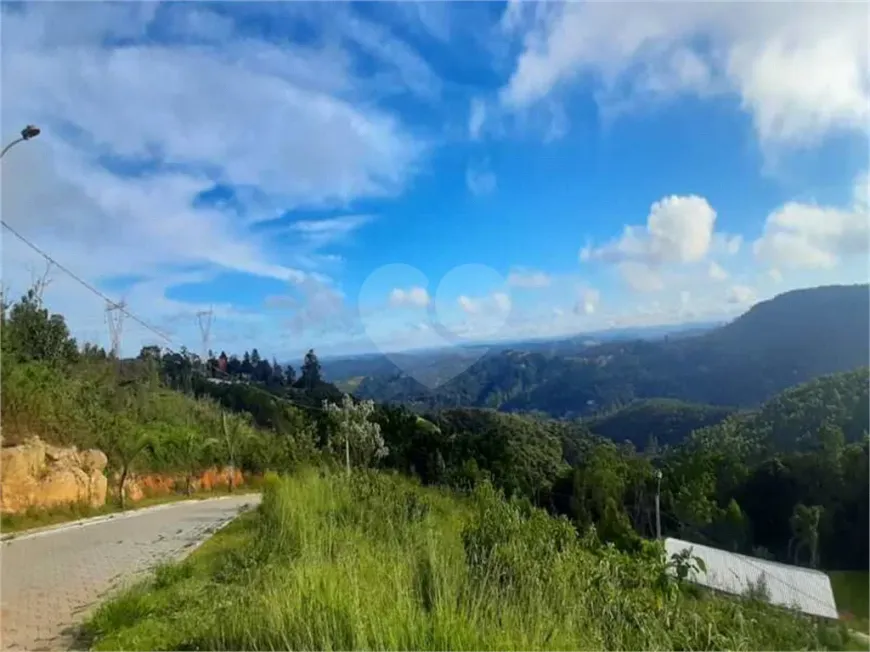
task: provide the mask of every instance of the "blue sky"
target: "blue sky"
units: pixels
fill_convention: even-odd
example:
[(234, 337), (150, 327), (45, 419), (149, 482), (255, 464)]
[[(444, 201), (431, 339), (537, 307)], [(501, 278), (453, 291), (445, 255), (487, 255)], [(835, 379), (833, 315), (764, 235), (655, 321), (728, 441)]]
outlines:
[[(26, 123), (40, 124), (44, 133), (4, 158), (3, 218), (66, 265), (169, 336), (173, 347), (201, 348), (195, 313), (213, 308), (212, 348), (237, 352), (253, 346), (284, 359), (312, 347), (325, 354), (404, 349), (483, 340), (557, 336), (614, 327), (728, 319), (758, 301), (793, 287), (867, 280), (867, 129), (870, 98), (866, 5), (682, 3), (217, 3), (47, 3), (3, 4), (2, 136), (8, 140)], [(54, 269), (45, 297), (81, 338), (107, 343), (104, 303)], [(3, 242), (3, 283), (18, 293), (44, 270), (38, 258), (7, 236)], [(153, 334), (128, 319), (122, 344), (126, 354), (156, 340)]]

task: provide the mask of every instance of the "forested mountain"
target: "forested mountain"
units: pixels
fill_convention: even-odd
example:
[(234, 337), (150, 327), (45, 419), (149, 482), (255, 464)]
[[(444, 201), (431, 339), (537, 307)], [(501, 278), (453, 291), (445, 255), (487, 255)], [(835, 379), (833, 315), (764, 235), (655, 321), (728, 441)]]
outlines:
[[(665, 534), (736, 551), (788, 562), (833, 568), (868, 568), (868, 450), (867, 391), (870, 368), (854, 372), (832, 375), (782, 393), (755, 412), (731, 415), (713, 426), (699, 428), (667, 448), (639, 453), (613, 430), (608, 432), (616, 441), (610, 441), (591, 430), (626, 425), (625, 433), (648, 433), (652, 438), (678, 432), (693, 418), (702, 420), (720, 415), (665, 403), (639, 405), (601, 419), (561, 421), (469, 408), (449, 409), (427, 415), (427, 428), (404, 407), (381, 406), (375, 414), (390, 450), (384, 464), (420, 476), (425, 482), (469, 488), (487, 479), (507, 492), (522, 495), (556, 513), (567, 515), (581, 531), (593, 524), (601, 537), (631, 550), (640, 538), (654, 536), (655, 469), (661, 471), (662, 528)], [(663, 409), (686, 418), (675, 426), (662, 419), (642, 423), (642, 416)]]
[(637, 399), (666, 398), (731, 407), (753, 407), (786, 388), (825, 374), (853, 369), (867, 363), (869, 354), (870, 304), (866, 285), (830, 286), (788, 292), (758, 304), (733, 322), (699, 335), (652, 341), (617, 341), (586, 348), (571, 356), (505, 350), (483, 358), (462, 374), (432, 392), (404, 374), (366, 378), (358, 385), (357, 396), (407, 404), (417, 409), (469, 406), (490, 407), (505, 411), (538, 411), (557, 417), (592, 415), (615, 405), (625, 405)]
[(637, 401), (613, 411), (582, 420), (584, 424), (592, 433), (618, 443), (629, 441), (637, 450), (649, 447), (673, 446), (682, 443), (692, 431), (719, 424), (736, 411), (726, 407), (688, 403), (671, 399), (650, 399)]
[[(94, 346), (77, 347), (60, 315), (51, 315), (32, 292), (1, 312), (4, 444), (36, 433), (48, 442), (100, 447), (109, 452), (110, 469), (161, 470), (231, 463), (250, 473), (271, 470), (287, 473), (303, 464), (344, 465), (346, 450), (354, 466), (390, 469), (419, 477), (424, 482), (466, 491), (485, 483), (566, 517), (580, 530), (632, 552), (655, 533), (656, 473), (661, 472), (662, 532), (697, 542), (822, 568), (864, 569), (868, 568), (868, 368), (830, 375), (780, 393), (757, 410), (724, 416), (725, 410), (664, 401), (629, 404), (621, 410), (584, 420), (559, 420), (473, 408), (435, 410), (421, 417), (405, 407), (354, 402), (320, 378), (320, 364), (312, 350), (303, 360), (299, 377), (290, 384), (286, 367), (277, 382), (274, 365), (253, 364), (254, 354), (241, 356), (237, 376), (211, 378), (212, 368), (190, 354), (144, 349), (136, 360), (118, 361)], [(669, 445), (638, 452), (630, 442), (645, 442), (653, 437)], [(216, 435), (222, 444), (205, 446)]]

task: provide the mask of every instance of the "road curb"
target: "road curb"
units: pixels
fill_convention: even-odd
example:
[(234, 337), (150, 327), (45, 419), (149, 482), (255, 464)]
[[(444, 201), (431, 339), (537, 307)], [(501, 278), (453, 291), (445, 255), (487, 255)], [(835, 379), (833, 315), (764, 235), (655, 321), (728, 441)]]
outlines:
[(4, 544), (16, 541), (34, 538), (67, 530), (85, 527), (113, 520), (119, 520), (147, 513), (169, 509), (175, 507), (194, 504), (213, 502), (246, 496), (256, 497), (257, 493), (241, 493), (234, 495), (219, 496), (212, 498), (190, 499), (171, 502), (158, 505), (93, 517), (7, 534), (0, 536), (0, 543)]

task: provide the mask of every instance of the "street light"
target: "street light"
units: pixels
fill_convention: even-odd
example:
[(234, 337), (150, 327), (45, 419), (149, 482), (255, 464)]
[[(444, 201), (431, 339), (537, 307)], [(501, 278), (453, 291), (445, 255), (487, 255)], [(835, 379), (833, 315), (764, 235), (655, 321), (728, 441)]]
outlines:
[(21, 134), (19, 138), (11, 142), (4, 147), (0, 153), (0, 158), (2, 158), (10, 148), (19, 143), (34, 138), (40, 134), (41, 130), (37, 127), (33, 125), (28, 125), (19, 133)]

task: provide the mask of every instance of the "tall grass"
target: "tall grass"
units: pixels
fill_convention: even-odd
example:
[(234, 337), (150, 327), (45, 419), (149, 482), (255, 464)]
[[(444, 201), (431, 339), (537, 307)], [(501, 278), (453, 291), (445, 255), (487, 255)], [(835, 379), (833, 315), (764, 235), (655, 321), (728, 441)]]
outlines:
[(766, 605), (686, 591), (669, 580), (658, 548), (652, 543), (634, 557), (597, 544), (592, 536), (579, 540), (570, 524), (518, 501), (506, 502), (486, 485), (466, 500), (426, 488), (394, 475), (362, 473), (348, 477), (309, 470), (288, 479), (269, 479), (258, 514), (210, 543), (203, 553), (175, 568), (162, 570), (155, 583), (138, 587), (102, 607), (87, 626), (100, 649), (626, 649), (814, 649), (842, 646), (841, 631)]

